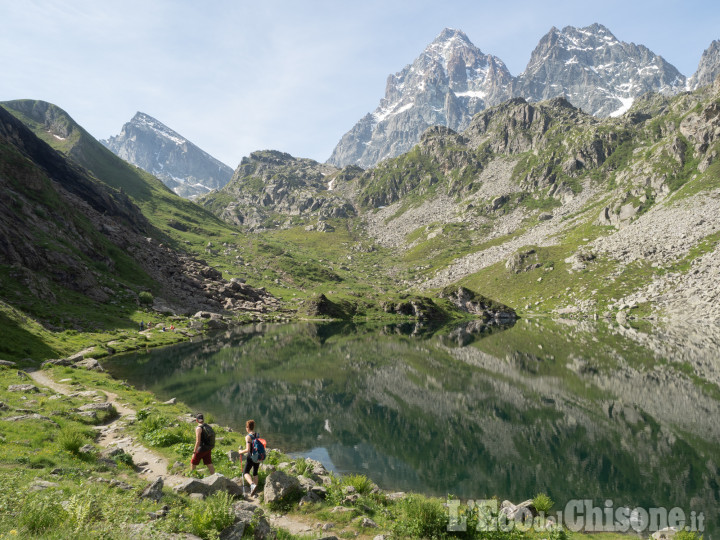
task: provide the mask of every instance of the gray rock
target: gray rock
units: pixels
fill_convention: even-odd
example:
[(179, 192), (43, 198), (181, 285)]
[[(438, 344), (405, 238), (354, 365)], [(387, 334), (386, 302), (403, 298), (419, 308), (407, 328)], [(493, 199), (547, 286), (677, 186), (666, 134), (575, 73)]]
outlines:
[(177, 403), (177, 398), (174, 397), (162, 403), (165, 405), (172, 405)]
[(297, 477), (291, 476), (282, 471), (277, 471), (270, 474), (266, 480), (264, 490), (264, 499), (266, 503), (281, 502), (289, 498), (302, 493), (302, 489), (299, 481)]
[(322, 499), (325, 499), (327, 496), (327, 490), (328, 489), (323, 486), (313, 486), (310, 491)]
[(527, 500), (516, 505), (506, 500), (502, 502), (499, 514), (507, 516), (507, 520), (512, 520), (519, 521), (524, 520), (537, 514), (532, 500)]
[(301, 489), (305, 492), (310, 492), (314, 486), (318, 485), (316, 481), (310, 478), (301, 475), (298, 479)]
[(100, 452), (99, 457), (104, 458), (113, 458), (119, 455), (125, 454), (124, 449), (117, 447), (112, 448), (108, 448), (104, 449)]
[(220, 473), (216, 473), (201, 480), (191, 478), (174, 487), (173, 490), (178, 493), (199, 494), (206, 496), (219, 491), (226, 491), (233, 495), (238, 496), (242, 495), (242, 488)]
[(111, 403), (106, 402), (102, 403), (91, 403), (80, 406), (79, 409), (81, 411), (93, 411), (110, 412), (114, 410), (114, 406)]
[(11, 361), (4, 360), (0, 360), (0, 366), (6, 366), (11, 367), (16, 366), (16, 363)]
[(164, 482), (162, 477), (158, 477), (148, 486), (144, 489), (140, 496), (141, 498), (145, 498), (153, 500), (158, 502), (162, 499), (163, 493), (162, 493)]
[(310, 491), (301, 498), (298, 504), (299, 508), (307, 505), (311, 505), (322, 501), (322, 499), (316, 494), (314, 492)]
[(90, 454), (94, 453), (96, 449), (94, 445), (90, 444), (86, 444), (79, 449), (79, 453), (84, 454)]
[(222, 530), (219, 536), (220, 540), (241, 540), (246, 527), (246, 522), (238, 521), (232, 525)]
[(43, 366), (49, 365), (60, 366), (66, 366), (64, 367), (71, 366), (74, 362), (74, 360), (67, 358), (63, 358), (61, 359), (51, 359), (46, 361), (41, 364)]
[(363, 517), (360, 521), (360, 526), (364, 528), (378, 528), (378, 525), (372, 519), (365, 517)]
[(49, 418), (38, 414), (27, 414), (23, 415), (1, 418), (0, 420), (11, 422), (15, 422), (29, 420), (40, 420), (48, 422), (57, 427), (60, 426), (55, 422)]
[(77, 368), (90, 370), (97, 371), (103, 371), (103, 369), (97, 360), (93, 358), (88, 358), (74, 363), (73, 367)]
[(29, 489), (32, 491), (42, 491), (49, 488), (57, 488), (61, 486), (58, 483), (40, 480), (36, 480), (30, 484)]
[(29, 384), (17, 384), (15, 385), (9, 385), (7, 389), (8, 391), (13, 392), (32, 393), (36, 393), (40, 391), (35, 385)]

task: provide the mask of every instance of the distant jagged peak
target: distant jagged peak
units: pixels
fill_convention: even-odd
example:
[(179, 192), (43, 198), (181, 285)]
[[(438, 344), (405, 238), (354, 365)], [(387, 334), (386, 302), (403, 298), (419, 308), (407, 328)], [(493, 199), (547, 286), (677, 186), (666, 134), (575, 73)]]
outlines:
[(138, 111), (133, 117), (129, 123), (136, 126), (146, 126), (162, 136), (170, 139), (177, 144), (183, 144), (189, 142), (187, 139), (155, 118), (145, 113)]
[(426, 51), (437, 50), (445, 51), (459, 47), (467, 47), (477, 49), (476, 47), (462, 30), (449, 28), (445, 28), (436, 38), (436, 39), (427, 46)]
[(688, 90), (694, 90), (703, 86), (707, 86), (712, 84), (720, 73), (720, 40), (713, 40), (706, 50), (703, 53), (696, 71), (688, 81)]

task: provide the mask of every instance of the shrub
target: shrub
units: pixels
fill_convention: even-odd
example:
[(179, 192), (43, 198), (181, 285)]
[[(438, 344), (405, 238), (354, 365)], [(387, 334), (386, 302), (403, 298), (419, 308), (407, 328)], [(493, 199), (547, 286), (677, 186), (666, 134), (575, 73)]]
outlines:
[(140, 304), (145, 305), (152, 305), (152, 304), (154, 300), (153, 296), (150, 292), (144, 291), (139, 293), (138, 298)]
[(537, 512), (543, 512), (547, 514), (551, 509), (553, 507), (554, 503), (550, 497), (544, 493), (539, 493), (534, 497), (533, 501), (533, 505)]
[(79, 449), (88, 441), (82, 431), (74, 427), (65, 427), (60, 432), (57, 438), (57, 441), (61, 448), (75, 455), (79, 455)]
[(424, 538), (435, 539), (442, 538), (447, 535), (448, 513), (439, 500), (428, 499), (415, 495), (410, 495), (399, 502), (398, 507), (400, 514), (393, 522), (392, 531), (395, 536), (402, 538)]
[(358, 493), (363, 495), (367, 494), (372, 490), (374, 486), (373, 482), (363, 475), (357, 474), (353, 474), (342, 477), (342, 486), (351, 486), (355, 488)]
[(128, 453), (123, 452), (123, 453), (117, 455), (113, 458), (115, 462), (119, 465), (124, 465), (131, 468), (134, 467), (133, 456)]
[(234, 515), (231, 509), (232, 497), (228, 492), (220, 491), (210, 496), (202, 502), (197, 502), (190, 507), (189, 516), (190, 532), (205, 539), (214, 537), (217, 538), (219, 532), (231, 525), (234, 521)]

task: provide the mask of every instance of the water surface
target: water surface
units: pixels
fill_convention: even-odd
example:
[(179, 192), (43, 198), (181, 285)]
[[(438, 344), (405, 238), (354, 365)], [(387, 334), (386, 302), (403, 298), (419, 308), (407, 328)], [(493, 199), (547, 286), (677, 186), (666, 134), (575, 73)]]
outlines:
[(338, 324), (301, 324), (243, 327), (213, 337), (168, 348), (109, 359), (104, 365), (113, 375), (155, 393), (161, 400), (177, 397), (195, 410), (212, 413), (218, 423), (243, 431), (245, 419), (254, 418), (270, 446), (318, 459), (337, 472), (364, 473), (385, 489), (476, 499), (495, 496), (517, 502), (545, 491), (560, 509), (571, 499), (613, 500), (613, 506), (676, 507), (705, 514), (706, 527), (717, 521), (720, 498), (718, 467), (720, 460), (720, 391), (717, 384), (717, 363), (690, 347), (686, 332), (683, 345), (662, 334), (592, 323), (523, 320), (507, 330), (472, 325), (434, 330), (413, 325), (369, 327)]

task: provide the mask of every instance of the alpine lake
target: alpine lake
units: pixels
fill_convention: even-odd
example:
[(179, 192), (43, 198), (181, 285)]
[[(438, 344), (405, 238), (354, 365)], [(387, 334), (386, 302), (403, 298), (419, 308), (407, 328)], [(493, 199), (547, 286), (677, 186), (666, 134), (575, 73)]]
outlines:
[(314, 458), (336, 473), (364, 474), (384, 489), (477, 500), (494, 497), (519, 502), (544, 492), (556, 502), (552, 513), (580, 503), (601, 508), (680, 509), (688, 522), (701, 516), (705, 539), (716, 537), (720, 505), (720, 365), (716, 335), (709, 331), (642, 329), (602, 322), (523, 318), (510, 327), (484, 326), (475, 322), (437, 328), (413, 323), (386, 326), (337, 323), (246, 326), (172, 347), (107, 358), (102, 366), (117, 378), (156, 394), (161, 401), (176, 397), (196, 411), (211, 413), (216, 422), (244, 433), (244, 422), (252, 417), (269, 446), (293, 455)]

